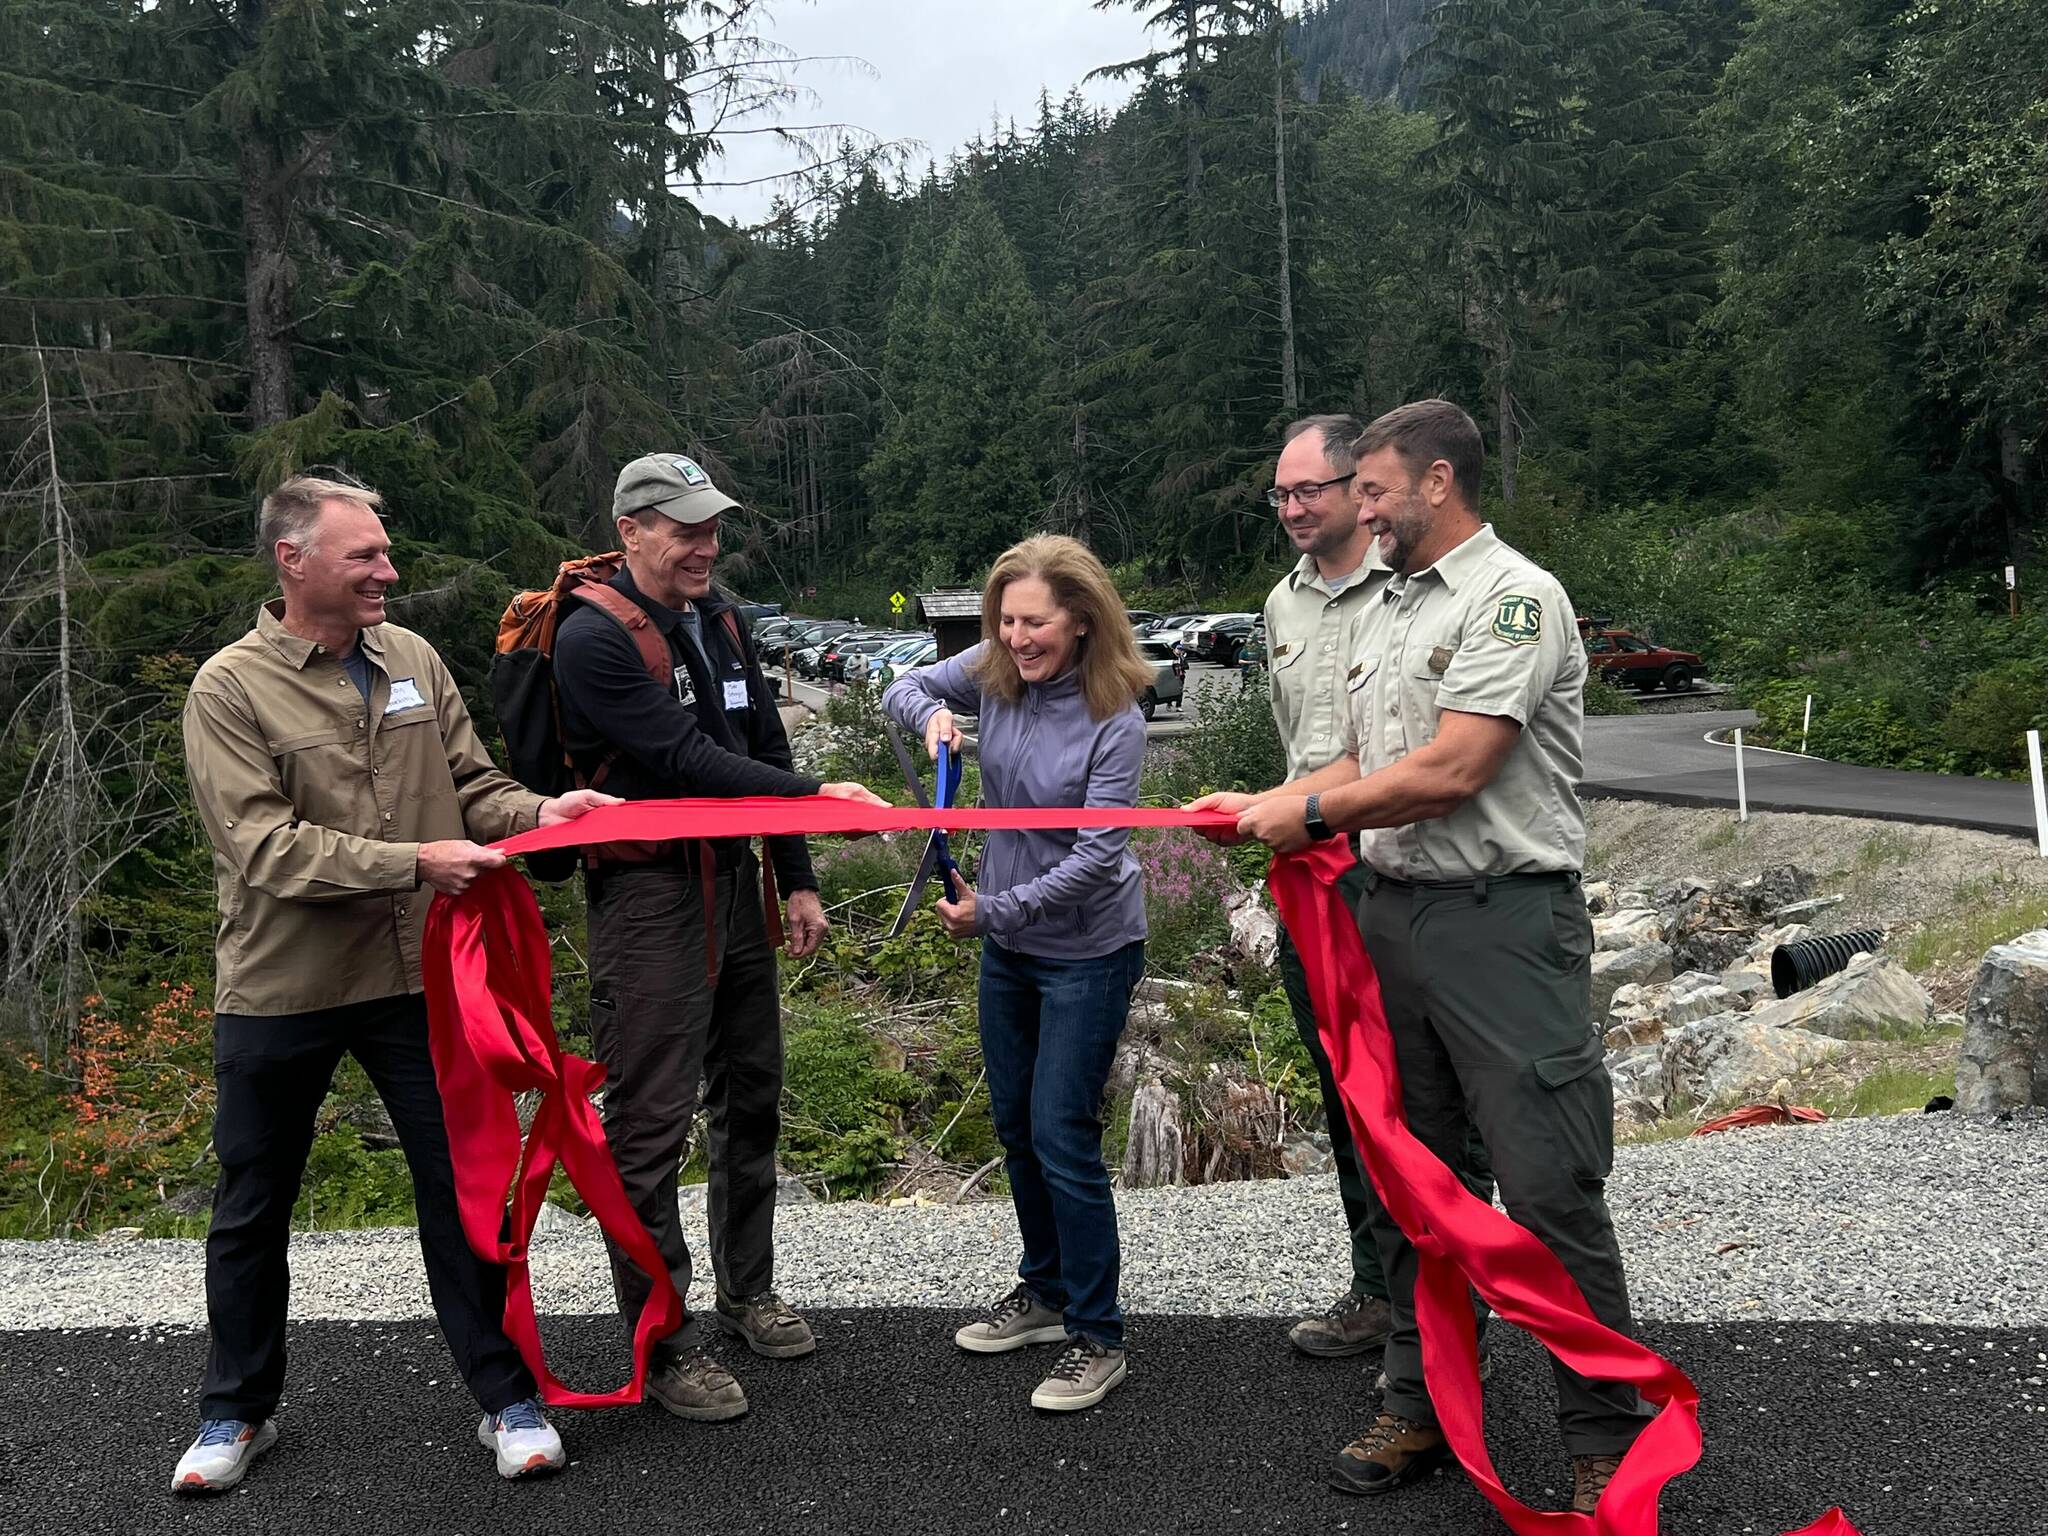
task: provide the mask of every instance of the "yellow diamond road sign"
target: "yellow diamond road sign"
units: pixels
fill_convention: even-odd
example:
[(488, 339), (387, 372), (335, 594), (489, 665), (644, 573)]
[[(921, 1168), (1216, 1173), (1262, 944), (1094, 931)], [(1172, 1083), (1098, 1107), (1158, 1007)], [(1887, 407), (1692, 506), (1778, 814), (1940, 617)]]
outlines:
[(893, 592), (890, 598), (890, 605), (893, 611), (900, 614), (906, 607), (907, 599), (901, 591)]

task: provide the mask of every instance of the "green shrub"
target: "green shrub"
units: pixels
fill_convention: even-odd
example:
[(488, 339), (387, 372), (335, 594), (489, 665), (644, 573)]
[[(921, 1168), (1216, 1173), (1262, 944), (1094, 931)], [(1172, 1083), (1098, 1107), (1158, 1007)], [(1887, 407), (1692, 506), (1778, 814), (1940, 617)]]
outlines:
[(1271, 714), (1270, 693), (1263, 674), (1239, 675), (1235, 683), (1207, 689), (1197, 700), (1191, 730), (1173, 739), (1156, 757), (1156, 764), (1147, 793), (1181, 802), (1217, 790), (1258, 791), (1285, 780), (1286, 756)]
[(900, 1155), (902, 1108), (919, 1098), (918, 1084), (907, 1072), (881, 1065), (877, 1040), (856, 1014), (826, 1007), (806, 1017), (792, 1011), (785, 1047), (782, 1160), (792, 1171), (822, 1173), (836, 1194), (870, 1194), (881, 1180), (884, 1169)]
[(1640, 713), (1640, 706), (1632, 692), (1610, 681), (1603, 675), (1595, 671), (1589, 673), (1585, 690), (1585, 714), (1589, 716), (1607, 716), (1634, 715)]

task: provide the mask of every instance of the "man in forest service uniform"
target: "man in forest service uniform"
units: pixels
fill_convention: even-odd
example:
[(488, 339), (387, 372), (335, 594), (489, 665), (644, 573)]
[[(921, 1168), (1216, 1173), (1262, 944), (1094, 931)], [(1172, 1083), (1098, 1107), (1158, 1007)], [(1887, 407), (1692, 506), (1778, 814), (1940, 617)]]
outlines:
[[(1389, 574), (1359, 518), (1350, 483), (1354, 477), (1353, 445), (1364, 425), (1350, 415), (1318, 415), (1288, 426), (1267, 499), (1301, 559), (1273, 588), (1264, 605), (1273, 714), (1291, 780), (1303, 777), (1346, 753), (1345, 697), (1339, 681), (1353, 654), (1358, 626)], [(1297, 1321), (1288, 1335), (1295, 1348), (1314, 1357), (1358, 1355), (1384, 1345), (1392, 1323), (1387, 1284), (1370, 1217), (1377, 1200), (1357, 1155), (1313, 1011), (1300, 955), (1282, 927), (1278, 964), (1296, 1027), (1318, 1074), (1352, 1257), (1350, 1282), (1322, 1314)], [(1354, 908), (1364, 895), (1362, 868), (1345, 874), (1341, 886)]]
[(412, 1175), (421, 1247), (435, 1313), (459, 1370), (485, 1413), (477, 1434), (506, 1478), (554, 1471), (566, 1463), (561, 1440), (543, 1414), (533, 1378), (501, 1327), (506, 1276), (471, 1250), (460, 1222), (444, 1117), (430, 1051), (419, 955), (430, 891), (459, 893), (506, 857), (475, 842), (570, 819), (613, 798), (584, 790), (544, 800), (493, 767), (441, 657), (421, 637), (386, 621), (386, 591), (397, 582), (375, 492), (354, 482), (298, 476), (265, 498), (258, 537), (283, 593), (259, 612), (256, 628), (206, 661), (193, 680), (182, 720), (190, 786), (213, 847), (220, 917), (216, 948), (214, 1149), (220, 1168), (205, 1251), (210, 1346), (199, 1405), (201, 1430), (173, 1473), (175, 1492), (212, 1493), (233, 1488), (279, 1433), (273, 1414), (284, 1388), (289, 1225), (320, 1107), (344, 1052), (360, 1061), (388, 1110)]
[[(1483, 445), (1471, 418), (1446, 400), (1404, 405), (1373, 422), (1355, 445), (1359, 515), (1393, 574), (1369, 608), (1343, 679), (1351, 756), (1260, 795), (1213, 796), (1197, 804), (1239, 811), (1239, 831), (1284, 852), (1357, 829), (1367, 892), (1360, 914), (1397, 1055), (1407, 1122), (1417, 1137), (1472, 1185), (1459, 1155), (1476, 1126), (1507, 1212), (1554, 1251), (1601, 1322), (1623, 1333), (1631, 1327), (1625, 1276), (1603, 1190), (1612, 1159), (1612, 1091), (1590, 1009), (1591, 928), (1580, 888), (1586, 824), (1578, 799), (1586, 660), (1559, 582), (1501, 541), (1476, 513)], [(1414, 1303), (1417, 1257), (1380, 1214), (1393, 1314), (1381, 1413), (1335, 1460), (1331, 1481), (1346, 1492), (1385, 1493), (1424, 1475), (1449, 1455), (1423, 1380)], [(1633, 1386), (1589, 1380), (1555, 1362), (1562, 1436), (1574, 1466), (1573, 1510), (1590, 1513), (1649, 1416)]]

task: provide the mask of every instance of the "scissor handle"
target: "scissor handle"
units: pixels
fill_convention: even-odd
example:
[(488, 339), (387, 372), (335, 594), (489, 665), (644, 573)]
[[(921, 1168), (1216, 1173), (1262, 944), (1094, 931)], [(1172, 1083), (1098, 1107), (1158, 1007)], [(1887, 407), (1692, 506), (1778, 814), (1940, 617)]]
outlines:
[[(943, 810), (951, 807), (954, 794), (958, 788), (962, 771), (958, 757), (947, 742), (941, 739), (937, 746), (934, 808)], [(948, 901), (958, 901), (958, 890), (954, 877), (958, 867), (952, 858), (944, 830), (934, 832), (934, 843), (938, 852), (938, 862)]]

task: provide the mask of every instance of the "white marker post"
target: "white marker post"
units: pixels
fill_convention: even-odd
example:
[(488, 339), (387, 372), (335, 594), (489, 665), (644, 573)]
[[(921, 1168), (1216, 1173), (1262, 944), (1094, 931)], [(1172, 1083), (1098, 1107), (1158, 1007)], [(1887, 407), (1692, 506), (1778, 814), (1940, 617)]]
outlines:
[(2048, 859), (2048, 791), (2044, 791), (2044, 781), (2041, 736), (2040, 730), (2030, 730), (2026, 733), (2031, 774), (2033, 802), (2037, 825), (2037, 841), (2040, 855)]
[[(1734, 733), (1735, 756), (1738, 792), (1738, 822), (1746, 823), (1748, 816), (1743, 731), (1738, 727)], [(2037, 788), (2037, 808), (2039, 800)]]
[(1802, 727), (1802, 740), (1801, 755), (1807, 755), (1807, 742), (1810, 729), (1812, 706), (1812, 694), (1806, 696), (1804, 717)]

